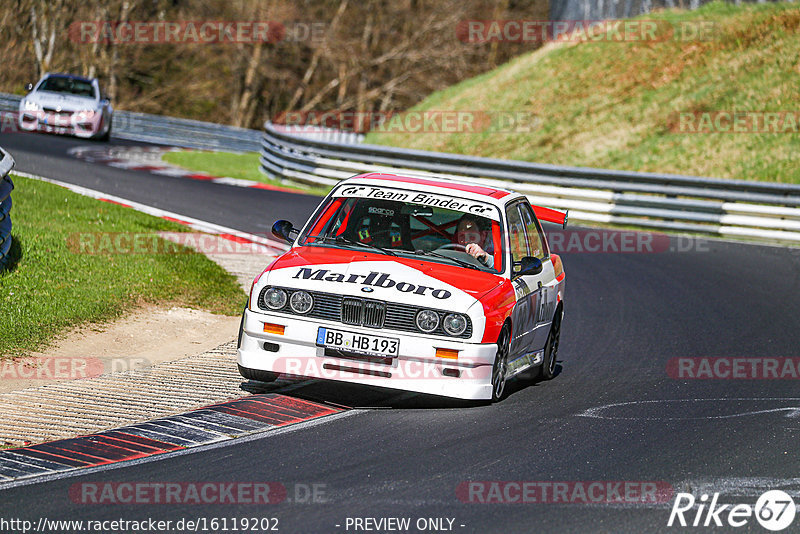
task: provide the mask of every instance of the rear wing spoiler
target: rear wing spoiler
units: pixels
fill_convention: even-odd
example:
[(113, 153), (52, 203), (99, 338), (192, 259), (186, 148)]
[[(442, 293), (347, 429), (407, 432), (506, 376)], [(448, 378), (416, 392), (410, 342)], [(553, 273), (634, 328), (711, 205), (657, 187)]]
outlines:
[(568, 210), (562, 212), (562, 211), (535, 205), (531, 205), (536, 215), (539, 220), (553, 223), (561, 225), (563, 229), (566, 228), (568, 220)]

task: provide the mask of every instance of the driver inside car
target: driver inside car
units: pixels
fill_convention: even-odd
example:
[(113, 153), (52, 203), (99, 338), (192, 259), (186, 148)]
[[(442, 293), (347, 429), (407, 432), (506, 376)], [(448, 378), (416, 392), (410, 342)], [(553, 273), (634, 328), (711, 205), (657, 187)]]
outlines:
[(474, 216), (466, 213), (459, 221), (456, 230), (456, 238), (458, 244), (465, 246), (465, 251), (484, 265), (492, 269), (494, 265), (494, 260), (493, 256), (483, 249), (479, 244), (484, 242), (487, 232), (480, 229), (478, 219)]

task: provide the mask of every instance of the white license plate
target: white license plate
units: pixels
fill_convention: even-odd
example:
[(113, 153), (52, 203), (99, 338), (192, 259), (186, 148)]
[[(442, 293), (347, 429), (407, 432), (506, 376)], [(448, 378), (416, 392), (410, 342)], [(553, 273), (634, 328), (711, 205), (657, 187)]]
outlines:
[(70, 125), (70, 118), (62, 116), (51, 114), (47, 114), (42, 118), (38, 119), (39, 124), (48, 127), (53, 128), (57, 130), (66, 130)]
[(360, 354), (389, 357), (396, 357), (399, 352), (399, 340), (396, 338), (390, 338), (379, 336), (342, 331), (319, 327), (317, 336), (316, 345), (329, 348), (337, 349)]

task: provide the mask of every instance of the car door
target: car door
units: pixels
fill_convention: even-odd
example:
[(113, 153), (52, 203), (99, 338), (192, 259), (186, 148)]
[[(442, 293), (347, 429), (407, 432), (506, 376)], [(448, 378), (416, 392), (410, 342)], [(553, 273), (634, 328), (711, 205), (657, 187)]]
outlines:
[[(553, 266), (549, 259), (549, 252), (539, 224), (532, 209), (527, 201), (521, 199), (510, 204), (505, 211), (509, 227), (510, 251), (512, 266), (511, 278), (517, 298), (517, 303), (512, 314), (513, 333), (509, 357), (511, 371), (527, 363), (523, 358), (543, 349), (552, 318), (557, 289)], [(542, 261), (542, 271), (538, 273), (518, 274), (523, 257), (534, 257)], [(520, 359), (519, 363), (514, 366), (513, 361)]]
[(558, 284), (555, 273), (554, 267), (551, 261), (547, 244), (541, 225), (528, 201), (523, 201), (518, 205), (528, 244), (529, 254), (542, 262), (542, 271), (537, 275), (528, 278), (528, 282), (536, 285), (531, 294), (531, 307), (534, 311), (533, 326), (534, 332), (530, 339), (529, 352), (536, 352), (544, 348), (552, 321), (557, 300)]
[(536, 312), (535, 307), (537, 300), (538, 284), (535, 276), (517, 274), (523, 257), (530, 256), (529, 242), (520, 210), (521, 201), (515, 201), (506, 207), (506, 219), (508, 224), (509, 248), (511, 259), (511, 279), (515, 292), (517, 302), (512, 313), (512, 336), (508, 359), (511, 370), (516, 367), (513, 362), (523, 357), (529, 353), (534, 341), (536, 321)]

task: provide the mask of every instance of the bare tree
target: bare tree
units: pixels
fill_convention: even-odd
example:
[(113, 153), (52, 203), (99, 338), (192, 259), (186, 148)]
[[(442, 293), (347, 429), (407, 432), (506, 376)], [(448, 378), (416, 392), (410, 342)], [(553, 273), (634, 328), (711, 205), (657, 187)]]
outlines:
[(36, 61), (38, 77), (50, 69), (57, 42), (57, 36), (62, 29), (61, 23), (65, 13), (64, 0), (39, 0), (31, 3), (30, 10), (30, 18), (32, 43)]
[[(244, 65), (238, 68), (243, 74), (240, 78), (238, 90), (233, 95), (230, 115), (231, 123), (236, 126), (249, 126), (253, 121), (257, 107), (260, 103), (265, 84), (266, 75), (263, 63), (264, 56), (269, 54), (268, 44), (258, 40), (252, 44), (238, 43), (240, 63)], [(277, 17), (279, 11), (274, 0), (265, 5), (259, 2), (253, 3), (249, 13), (251, 21), (264, 21)]]
[[(197, 3), (188, 0), (5, 0), (10, 6), (0, 10), (0, 39), (4, 52), (4, 75), (0, 83), (0, 90), (20, 92), (24, 83), (50, 69), (98, 77), (118, 108), (174, 115), (259, 128), (263, 119), (287, 110), (319, 110), (398, 111), (411, 107), (433, 92), (485, 71), (526, 50), (537, 48), (537, 43), (464, 43), (457, 38), (456, 27), (467, 19), (546, 19), (549, 5), (543, 0), (364, 0), (206, 0)], [(128, 21), (238, 21), (267, 20), (281, 22), (288, 27), (312, 24), (325, 26), (320, 40), (297, 38), (275, 43), (120, 43), (113, 39), (75, 39), (69, 32), (77, 21), (107, 21), (113, 25)]]
[(349, 0), (341, 0), (332, 20), (323, 42), (318, 46), (315, 49), (310, 62), (304, 73), (302, 80), (293, 95), (286, 108), (287, 111), (291, 111), (297, 104), (303, 96), (307, 88), (310, 81), (314, 75), (319, 64), (320, 59), (329, 47), (332, 39), (331, 38), (338, 26), (340, 20), (348, 5)]

